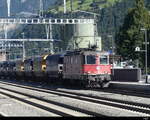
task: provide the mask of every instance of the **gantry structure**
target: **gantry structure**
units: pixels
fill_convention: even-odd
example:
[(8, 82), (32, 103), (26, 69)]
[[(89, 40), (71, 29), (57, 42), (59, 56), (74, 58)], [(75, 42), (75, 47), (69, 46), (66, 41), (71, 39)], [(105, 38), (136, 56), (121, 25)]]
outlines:
[(94, 24), (94, 20), (92, 19), (59, 19), (61, 18), (57, 19), (39, 18), (0, 18), (0, 24)]
[[(10, 7), (11, 1), (9, 0), (7, 0), (8, 14), (8, 18), (0, 18), (0, 24), (1, 24), (5, 26), (6, 26), (6, 30), (4, 30), (5, 32), (5, 38), (0, 38), (1, 47), (4, 47), (6, 53), (6, 47), (14, 47), (18, 45), (13, 45), (12, 43), (12, 45), (8, 42), (13, 42), (17, 41), (18, 42), (22, 42), (23, 44), (18, 46), (24, 47), (23, 48), (23, 57), (25, 57), (25, 51), (24, 42), (26, 41), (30, 42), (31, 41), (49, 41), (51, 46), (52, 46), (51, 48), (53, 49), (53, 42), (57, 41), (61, 41), (59, 40), (53, 39), (52, 36), (52, 29), (51, 31), (52, 27), (50, 27), (54, 24), (58, 25), (73, 24), (95, 24), (95, 20), (93, 19), (71, 19), (65, 18), (67, 19), (63, 18), (64, 19), (60, 18), (44, 18), (43, 15), (43, 4), (42, 0), (40, 0), (40, 13), (42, 14), (39, 14), (39, 18), (11, 18), (10, 13)], [(46, 31), (47, 39), (24, 39), (24, 34), (22, 39), (8, 39), (7, 36), (7, 25), (9, 24), (23, 24), (28, 25), (32, 24), (34, 25), (38, 25), (42, 24), (46, 26)], [(66, 0), (64, 0), (64, 13), (66, 13), (65, 8), (67, 7), (65, 6)]]

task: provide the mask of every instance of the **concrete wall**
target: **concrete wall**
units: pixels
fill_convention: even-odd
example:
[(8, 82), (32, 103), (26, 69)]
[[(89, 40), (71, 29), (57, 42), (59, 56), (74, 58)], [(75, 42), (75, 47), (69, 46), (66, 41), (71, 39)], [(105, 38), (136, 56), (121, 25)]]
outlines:
[(114, 76), (112, 76), (112, 81), (116, 81), (127, 82), (137, 82), (141, 80), (141, 69), (131, 69), (126, 68), (122, 69), (113, 69), (114, 71)]

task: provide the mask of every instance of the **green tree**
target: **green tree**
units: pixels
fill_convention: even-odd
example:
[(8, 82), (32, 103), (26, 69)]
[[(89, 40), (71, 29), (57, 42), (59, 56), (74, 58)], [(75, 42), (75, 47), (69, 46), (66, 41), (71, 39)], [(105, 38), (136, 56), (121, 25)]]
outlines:
[[(145, 49), (143, 47), (144, 37), (144, 33), (139, 29), (144, 28), (146, 28), (148, 31), (150, 27), (150, 18), (148, 10), (146, 9), (144, 4), (144, 0), (135, 0), (135, 7), (130, 9), (129, 9), (128, 13), (125, 17), (123, 25), (121, 26), (117, 35), (116, 36), (116, 45), (118, 54), (122, 55), (122, 56), (124, 60), (128, 59), (127, 60), (131, 59), (134, 60), (138, 58), (139, 58), (140, 62), (141, 61), (144, 61), (144, 57), (140, 56), (143, 53), (139, 53), (135, 52), (135, 47), (139, 46), (141, 49)], [(141, 63), (144, 64), (143, 62)]]

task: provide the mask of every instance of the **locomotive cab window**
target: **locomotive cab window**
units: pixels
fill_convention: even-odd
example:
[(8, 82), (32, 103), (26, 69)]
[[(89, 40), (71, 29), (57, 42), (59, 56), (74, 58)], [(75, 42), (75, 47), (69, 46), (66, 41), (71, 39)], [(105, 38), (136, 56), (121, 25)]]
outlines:
[(85, 56), (85, 64), (96, 64), (96, 56), (92, 55), (89, 55)]
[(100, 64), (104, 64), (104, 65), (108, 64), (108, 57), (105, 55), (101, 56), (100, 57)]

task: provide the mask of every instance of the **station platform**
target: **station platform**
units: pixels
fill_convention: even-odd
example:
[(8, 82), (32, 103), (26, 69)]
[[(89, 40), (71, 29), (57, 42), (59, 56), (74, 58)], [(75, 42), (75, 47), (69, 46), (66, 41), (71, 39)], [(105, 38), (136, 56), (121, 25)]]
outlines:
[(134, 82), (124, 82), (112, 81), (111, 80), (110, 85), (109, 87), (115, 89), (125, 90), (138, 91), (149, 91), (150, 93), (150, 81), (147, 83), (144, 82), (146, 81)]

